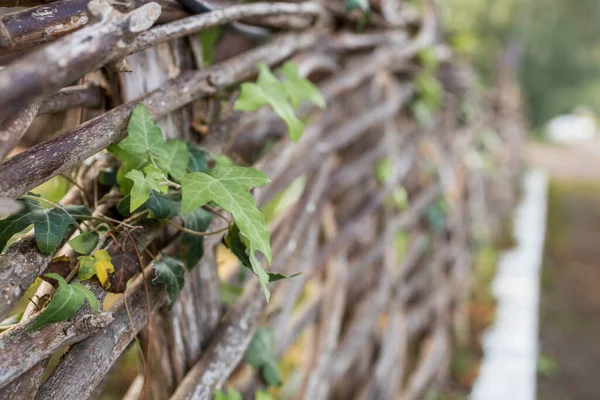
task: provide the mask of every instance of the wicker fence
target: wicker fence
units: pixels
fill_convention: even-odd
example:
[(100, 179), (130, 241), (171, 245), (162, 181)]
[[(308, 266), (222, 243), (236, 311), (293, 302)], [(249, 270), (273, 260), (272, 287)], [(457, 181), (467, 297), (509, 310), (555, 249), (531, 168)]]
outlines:
[[(96, 203), (98, 172), (116, 163), (103, 149), (124, 138), (131, 111), (137, 103), (144, 103), (167, 137), (199, 142), (207, 149), (263, 171), (273, 182), (252, 192), (258, 205), (266, 205), (301, 176), (304, 192), (270, 222), (274, 271), (301, 276), (271, 284), (272, 300), (267, 304), (256, 277), (247, 278), (242, 295), (230, 305), (221, 301), (221, 282), (238, 280), (239, 268), (217, 271), (221, 234), (206, 238), (204, 258), (186, 274), (186, 286), (171, 309), (163, 286), (152, 284), (152, 266), (132, 279), (123, 297), (98, 315), (85, 308), (70, 319), (32, 331), (27, 329), (40, 311), (31, 304), (19, 322), (0, 333), (0, 397), (14, 399), (85, 399), (98, 396), (117, 362), (138, 335), (148, 367), (146, 385), (143, 370), (130, 387), (128, 400), (148, 396), (153, 399), (211, 399), (215, 390), (232, 385), (249, 398), (264, 385), (259, 373), (242, 361), (258, 325), (272, 328), (275, 338), (274, 353), (280, 359), (292, 347), (303, 355), (294, 367), (300, 375), (294, 396), (300, 398), (420, 399), (447, 381), (454, 342), (464, 337), (472, 263), (471, 254), (481, 237), (496, 232), (515, 199), (520, 169), (519, 147), (523, 132), (518, 95), (506, 78), (499, 80), (497, 90), (485, 96), (475, 90), (474, 73), (446, 46), (436, 10), (428, 1), (418, 6), (391, 0), (371, 1), (372, 15), (362, 32), (356, 30), (364, 15), (345, 11), (343, 1), (263, 2), (233, 5), (191, 17), (178, 3), (115, 2), (116, 9), (102, 0), (65, 0), (46, 4), (0, 0), (0, 6), (33, 6), (0, 18), (0, 135), (0, 160), (19, 144), (29, 146), (0, 165), (0, 196), (16, 198), (59, 174), (68, 174), (75, 183), (60, 204)], [(231, 109), (239, 84), (256, 76), (258, 61), (275, 67), (289, 58), (298, 64), (300, 72), (317, 84), (329, 104), (325, 111), (303, 104), (298, 112), (308, 124), (299, 144), (285, 138), (285, 127), (269, 109), (244, 114)], [(39, 253), (32, 235), (26, 235), (0, 255), (0, 320), (7, 317), (56, 255), (68, 255), (76, 263), (72, 249), (66, 245), (50, 256)], [(413, 78), (424, 68), (421, 52), (431, 51), (440, 62), (435, 74), (444, 89), (442, 106), (427, 118), (417, 121), (415, 104), (421, 94)], [(260, 39), (226, 33), (215, 46), (216, 64), (205, 66), (198, 32), (240, 20), (269, 30), (270, 36)], [(152, 220), (133, 231), (138, 248), (177, 254), (179, 232)], [(113, 257), (135, 257), (133, 247), (108, 240), (105, 246)], [(42, 381), (49, 357), (66, 346), (68, 350)], [(385, 180), (376, 179), (375, 166), (388, 159), (390, 172)], [(84, 282), (101, 301), (108, 294), (95, 280)], [(99, 203), (96, 212), (112, 216), (114, 202)], [(390, 200), (402, 189), (409, 197), (402, 208)], [(34, 302), (53, 292), (50, 284), (41, 284)], [(224, 227), (222, 219), (213, 220), (211, 232)]]

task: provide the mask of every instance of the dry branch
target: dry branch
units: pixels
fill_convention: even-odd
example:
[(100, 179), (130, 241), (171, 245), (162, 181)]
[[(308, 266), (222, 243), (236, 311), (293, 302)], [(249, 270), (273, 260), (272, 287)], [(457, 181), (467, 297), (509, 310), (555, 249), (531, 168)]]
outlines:
[[(71, 348), (55, 372), (41, 388), (36, 398), (63, 400), (88, 398), (116, 360), (127, 347), (137, 333), (145, 326), (147, 313), (142, 281), (141, 277), (128, 291), (125, 296), (110, 309), (113, 317), (113, 323)], [(153, 285), (150, 281), (153, 275), (150, 269), (146, 272), (151, 302), (151, 313), (168, 301), (166, 294), (162, 285)], [(123, 301), (128, 301), (128, 306), (132, 311), (131, 318), (136, 332), (131, 332), (129, 321)], [(68, 383), (77, 375), (78, 384), (73, 386)], [(82, 360), (90, 367), (85, 370), (81, 370)]]
[(82, 28), (88, 23), (89, 19), (87, 6), (90, 0), (60, 0), (51, 4), (27, 9), (6, 15), (0, 17), (0, 22), (4, 24), (7, 34), (10, 38), (10, 42), (4, 45), (0, 42), (0, 56), (15, 52), (53, 40)]
[[(10, 159), (0, 167), (0, 191), (7, 197), (16, 197), (37, 186), (60, 173), (65, 171), (111, 144), (120, 140), (124, 137), (127, 123), (134, 106), (139, 102), (144, 103), (155, 118), (159, 118), (176, 109), (194, 100), (214, 93), (219, 89), (241, 82), (256, 73), (256, 65), (260, 60), (272, 65), (289, 57), (296, 51), (314, 43), (316, 36), (312, 34), (289, 34), (269, 44), (217, 65), (207, 71), (183, 73), (180, 77), (170, 81), (164, 86), (137, 101), (124, 104), (72, 130), (29, 149)], [(29, 173), (26, 177), (16, 172), (25, 167)], [(60, 161), (53, 155), (57, 152), (61, 154)]]
[(6, 118), (0, 122), (0, 163), (9, 155), (31, 124), (37, 114), (40, 107), (40, 102), (34, 102), (20, 110), (15, 114)]
[[(16, 398), (34, 398), (48, 354), (60, 346), (72, 345), (57, 368), (37, 394), (37, 399), (81, 399), (96, 396), (135, 334), (146, 335), (147, 311), (154, 315), (150, 325), (151, 375), (148, 384), (155, 398), (212, 398), (215, 389), (225, 386), (242, 359), (257, 324), (266, 323), (276, 330), (276, 355), (281, 356), (308, 326), (316, 324), (318, 335), (300, 346), (311, 356), (299, 398), (391, 398), (400, 394), (414, 400), (445, 376), (450, 346), (450, 319), (466, 296), (461, 282), (468, 276), (470, 243), (468, 197), (491, 186), (505, 187), (506, 177), (493, 181), (464, 167), (463, 155), (474, 148), (473, 139), (493, 118), (482, 101), (479, 119), (459, 122), (457, 104), (464, 100), (470, 83), (439, 77), (447, 93), (445, 107), (426, 130), (420, 127), (405, 107), (415, 96), (410, 76), (420, 68), (410, 59), (442, 37), (434, 8), (426, 1), (422, 22), (400, 0), (375, 1), (373, 22), (363, 34), (343, 30), (358, 20), (330, 2), (269, 2), (226, 6), (205, 14), (182, 18), (140, 33), (156, 20), (155, 6), (146, 5), (125, 16), (97, 0), (90, 3), (94, 13), (81, 6), (89, 0), (39, 6), (0, 18), (0, 53), (36, 46), (71, 30), (82, 29), (11, 62), (0, 73), (0, 118), (6, 114), (4, 135), (0, 134), (0, 154), (10, 151), (36, 114), (52, 113), (72, 108), (120, 105), (94, 119), (19, 154), (0, 166), (0, 194), (13, 198), (71, 168), (123, 138), (133, 105), (144, 102), (153, 118), (179, 121), (165, 136), (189, 138), (189, 119), (176, 117), (179, 107), (209, 129), (201, 144), (217, 154), (225, 154), (258, 167), (272, 179), (271, 184), (253, 191), (257, 204), (263, 205), (300, 176), (306, 177), (301, 198), (272, 223), (273, 270), (286, 274), (302, 271), (301, 277), (271, 285), (273, 297), (268, 309), (256, 279), (249, 280), (242, 295), (223, 318), (214, 248), (225, 233), (206, 238), (204, 259), (186, 277), (186, 286), (169, 312), (164, 287), (150, 284), (150, 310), (146, 309), (141, 275), (125, 293), (135, 326), (132, 332), (122, 298), (107, 314), (89, 315), (84, 309), (70, 320), (48, 326), (35, 333), (26, 332), (29, 319), (0, 335), (0, 345), (10, 356), (0, 360), (0, 383)], [(285, 127), (268, 109), (254, 114), (231, 112), (225, 104), (226, 89), (255, 76), (258, 61), (274, 66), (294, 56), (302, 73), (315, 81), (328, 101), (325, 112), (303, 103), (298, 112), (308, 123), (302, 140), (296, 145), (283, 138)], [(239, 54), (207, 69), (194, 72), (185, 37), (203, 30), (237, 21), (285, 29), (308, 29), (303, 33), (285, 33), (258, 48), (242, 37)], [(51, 259), (38, 254), (31, 236), (9, 247), (0, 261), (0, 317), (6, 315)], [(130, 54), (153, 47), (154, 57), (144, 58), (150, 68), (165, 60), (170, 80), (161, 84), (142, 77), (145, 88), (159, 88), (135, 100), (148, 89), (131, 94), (114, 68)], [(107, 65), (110, 96), (104, 105), (105, 93), (98, 87), (67, 87), (88, 71)], [(434, 230), (425, 216), (428, 208), (442, 195), (451, 204), (444, 225)], [(142, 248), (154, 239), (153, 253), (170, 241), (167, 254), (178, 246), (172, 230), (155, 226)], [(392, 177), (383, 184), (373, 175), (374, 166), (385, 156), (391, 161)], [(412, 242), (401, 264), (395, 257), (394, 236), (401, 231)], [(410, 204), (402, 213), (389, 201), (401, 183), (409, 194)], [(306, 285), (322, 279), (326, 282), (300, 309), (296, 308)], [(240, 386), (249, 396), (260, 384), (255, 372)], [(83, 320), (112, 317), (86, 332), (77, 331)], [(406, 352), (409, 344), (422, 348), (415, 366), (408, 362)], [(271, 137), (280, 141), (267, 155), (259, 151)], [(447, 51), (440, 60), (444, 67), (457, 68)], [(138, 377), (129, 394), (139, 396), (143, 377)], [(422, 158), (435, 165), (434, 171), (423, 173)], [(146, 0), (136, 0), (118, 9), (129, 11)], [(42, 10), (50, 10), (47, 21), (34, 21)], [(473, 176), (481, 177), (479, 187), (464, 184)], [(208, 230), (217, 230), (226, 224), (216, 218)], [(42, 37), (44, 29), (55, 29), (65, 21), (65, 27)], [(105, 290), (93, 284), (96, 295), (102, 300)], [(96, 14), (97, 24), (88, 24), (88, 16)], [(153, 275), (150, 267), (146, 268), (148, 284)], [(174, 2), (162, 1), (166, 11)], [(73, 201), (73, 191), (62, 201)], [(36, 6), (40, 0), (23, 0)]]
[(0, 347), (3, 355), (0, 359), (0, 388), (50, 355), (59, 348), (76, 343), (111, 323), (113, 319), (111, 314), (102, 312), (97, 315), (87, 314), (73, 322), (67, 321), (48, 325), (35, 332), (28, 331), (35, 318), (30, 319), (28, 323), (20, 324), (18, 328), (14, 328), (0, 335)]
[(94, 108), (98, 108), (103, 104), (105, 93), (103, 89), (96, 85), (80, 85), (67, 87), (44, 99), (41, 103), (38, 115), (48, 114), (63, 111), (72, 108), (81, 107)]
[(100, 67), (108, 60), (108, 56), (132, 40), (142, 31), (151, 27), (160, 14), (160, 6), (155, 3), (149, 3), (127, 14), (122, 14), (115, 10), (104, 0), (93, 0), (88, 5), (93, 17), (99, 22), (65, 37), (41, 49), (21, 58), (0, 71), (0, 120), (12, 116), (21, 108), (33, 101), (39, 100), (42, 95), (51, 93), (69, 84), (87, 73)]
[(127, 49), (129, 54), (137, 52), (163, 42), (176, 38), (182, 37), (216, 26), (218, 26), (252, 16), (301, 16), (316, 17), (321, 10), (317, 2), (304, 2), (299, 4), (279, 3), (265, 3), (245, 4), (237, 5), (213, 11), (205, 14), (189, 17), (154, 28), (140, 35)]

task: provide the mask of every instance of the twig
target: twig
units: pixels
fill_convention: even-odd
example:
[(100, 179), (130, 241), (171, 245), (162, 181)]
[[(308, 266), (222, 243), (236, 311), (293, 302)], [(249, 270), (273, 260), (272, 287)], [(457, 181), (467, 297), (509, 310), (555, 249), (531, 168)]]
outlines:
[(218, 234), (226, 231), (230, 228), (228, 227), (227, 227), (220, 229), (216, 231), (208, 232), (199, 232), (192, 230), (188, 229), (173, 222), (169, 220), (166, 220), (167, 223), (172, 226), (178, 230), (187, 234), (193, 235), (196, 236), (209, 236)]
[(64, 88), (54, 94), (49, 96), (42, 101), (38, 114), (39, 115), (54, 113), (77, 107), (98, 108), (103, 104), (105, 94), (104, 91), (100, 86), (94, 85), (81, 85)]
[(0, 162), (2, 162), (14, 148), (31, 124), (38, 112), (40, 106), (40, 102), (34, 102), (25, 107), (15, 114), (6, 118), (0, 122)]

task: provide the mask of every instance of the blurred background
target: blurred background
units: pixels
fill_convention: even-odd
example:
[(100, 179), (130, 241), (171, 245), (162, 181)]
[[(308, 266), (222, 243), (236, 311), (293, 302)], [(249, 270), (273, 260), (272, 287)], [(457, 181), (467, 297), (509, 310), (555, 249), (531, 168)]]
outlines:
[[(600, 281), (600, 247), (596, 242), (600, 226), (600, 144), (597, 137), (597, 116), (600, 109), (600, 0), (442, 0), (437, 2), (445, 13), (444, 18), (453, 48), (476, 64), (482, 88), (493, 87), (498, 60), (502, 57), (509, 58), (522, 91), (530, 131), (525, 154), (530, 167), (543, 171), (549, 176), (545, 243), (540, 281), (537, 375), (537, 398), (544, 400), (600, 398), (600, 340), (600, 296), (597, 288)], [(456, 355), (454, 373), (458, 383), (468, 388), (476, 378), (479, 365), (474, 351)], [(486, 297), (485, 284), (480, 284), (479, 306), (471, 315), (481, 325), (489, 325), (496, 306), (495, 296)], [(480, 266), (492, 268), (498, 255), (494, 250), (480, 261)]]

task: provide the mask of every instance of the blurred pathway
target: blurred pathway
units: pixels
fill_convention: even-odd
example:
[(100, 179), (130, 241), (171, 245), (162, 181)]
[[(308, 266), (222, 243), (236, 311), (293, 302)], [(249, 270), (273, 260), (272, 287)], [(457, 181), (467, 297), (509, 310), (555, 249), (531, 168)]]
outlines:
[(541, 267), (546, 224), (547, 180), (545, 173), (538, 171), (532, 171), (525, 176), (523, 197), (514, 217), (513, 229), (516, 246), (503, 253), (499, 261), (497, 274), (494, 280), (492, 290), (497, 300), (496, 317), (494, 323), (486, 333), (483, 345), (484, 355), (479, 375), (472, 392), (471, 400), (535, 400), (537, 345), (537, 332), (539, 289), (539, 275)]
[[(527, 145), (527, 156), (529, 163), (549, 176), (547, 203), (539, 185), (544, 178), (535, 178), (536, 174), (527, 176), (523, 202), (515, 218), (515, 235), (519, 246), (502, 257), (493, 289), (498, 299), (497, 319), (485, 338), (484, 345), (485, 356), (480, 375), (472, 394), (472, 400), (508, 399), (513, 400), (583, 400), (600, 399), (600, 138), (569, 146), (534, 143)], [(544, 247), (534, 225), (540, 223), (541, 215), (548, 225)], [(540, 249), (525, 257), (527, 243)], [(537, 303), (539, 294), (539, 322), (531, 307)], [(543, 268), (539, 269), (543, 247)], [(522, 221), (530, 221), (530, 226), (522, 225)], [(538, 271), (541, 276), (535, 281)]]

